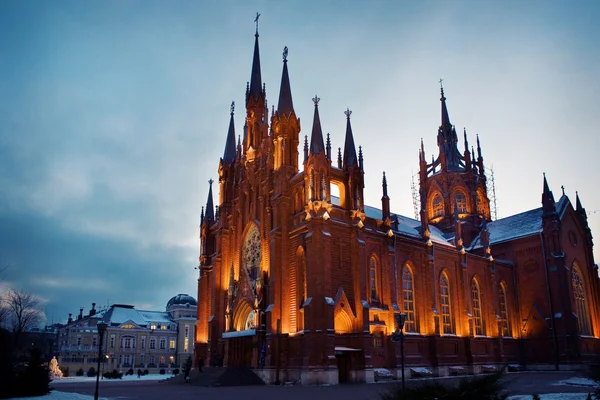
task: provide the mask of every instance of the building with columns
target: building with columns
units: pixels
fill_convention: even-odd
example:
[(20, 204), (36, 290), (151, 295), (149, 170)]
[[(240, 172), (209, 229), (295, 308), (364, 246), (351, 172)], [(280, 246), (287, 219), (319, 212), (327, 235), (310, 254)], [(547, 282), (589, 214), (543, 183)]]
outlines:
[(471, 148), (466, 130), (461, 143), (451, 120), (443, 87), (440, 98), (440, 123), (437, 133), (437, 154), (429, 163), (422, 142), (418, 160), (420, 183), (420, 221), (391, 212), (385, 172), (381, 189), (381, 204), (365, 205), (363, 149), (355, 144), (350, 110), (346, 110), (344, 145), (334, 153), (329, 135), (324, 136), (319, 116), (319, 97), (313, 98), (314, 110), (307, 135), (302, 132), (299, 116), (295, 113), (286, 47), (284, 51), (279, 97), (270, 111), (260, 69), (259, 36), (257, 31), (243, 117), (243, 133), (237, 137), (233, 103), (230, 110), (229, 129), (223, 134), (224, 152), (218, 164), (217, 198), (213, 200), (213, 181), (208, 188), (208, 197), (201, 219), (195, 359), (216, 365), (253, 367), (266, 381), (299, 380), (305, 383), (373, 380), (373, 368), (386, 368), (399, 374), (400, 349), (392, 340), (396, 314), (404, 313), (406, 374), (427, 371), (443, 375), (458, 370), (478, 372), (491, 366), (515, 363), (526, 365), (570, 365), (588, 361), (599, 351), (600, 322), (598, 268), (594, 261), (587, 215), (578, 196), (573, 203), (564, 193), (556, 200), (545, 177), (540, 177), (541, 207), (501, 219), (492, 220), (486, 171), (479, 136)]
[(103, 354), (107, 361), (101, 367), (106, 371), (119, 370), (125, 373), (129, 368), (147, 370), (155, 374), (161, 369), (170, 370), (174, 368), (180, 368), (193, 353), (193, 341), (197, 310), (196, 299), (186, 294), (179, 294), (168, 301), (165, 311), (149, 311), (137, 310), (133, 305), (115, 304), (106, 309), (97, 311), (94, 302), (88, 314), (83, 315), (83, 308), (74, 320), (70, 314), (67, 324), (61, 327), (58, 332), (59, 365), (69, 368), (73, 376), (80, 367), (86, 372), (92, 367), (97, 368), (99, 344), (97, 325), (101, 320), (107, 324), (103, 345)]

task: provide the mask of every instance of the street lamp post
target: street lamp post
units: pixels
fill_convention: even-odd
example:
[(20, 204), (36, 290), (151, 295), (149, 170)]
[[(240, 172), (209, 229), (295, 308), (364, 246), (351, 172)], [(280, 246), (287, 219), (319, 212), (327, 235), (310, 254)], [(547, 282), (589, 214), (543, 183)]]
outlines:
[(107, 327), (106, 323), (102, 321), (101, 320), (98, 324), (97, 322), (97, 328), (99, 336), (99, 340), (98, 361), (97, 376), (95, 389), (94, 400), (98, 400), (98, 392), (100, 372), (100, 362), (102, 355), (102, 351), (103, 337)]
[(404, 334), (403, 330), (406, 319), (406, 313), (398, 313), (400, 314), (395, 314), (395, 318), (397, 327), (397, 331), (393, 335), (392, 340), (400, 342), (401, 360), (402, 389), (404, 392), (405, 388), (404, 353)]

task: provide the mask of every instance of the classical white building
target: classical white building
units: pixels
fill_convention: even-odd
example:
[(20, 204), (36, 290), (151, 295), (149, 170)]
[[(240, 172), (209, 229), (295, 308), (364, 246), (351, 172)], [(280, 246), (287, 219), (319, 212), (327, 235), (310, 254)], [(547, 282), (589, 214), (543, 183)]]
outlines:
[(99, 340), (97, 326), (100, 321), (106, 322), (107, 327), (103, 340), (103, 353), (106, 361), (101, 368), (107, 370), (148, 369), (151, 373), (163, 369), (180, 368), (193, 353), (194, 328), (196, 321), (197, 303), (194, 298), (186, 294), (179, 294), (168, 301), (165, 311), (148, 311), (136, 310), (133, 305), (115, 304), (104, 310), (96, 311), (94, 302), (88, 315), (83, 316), (83, 307), (74, 321), (70, 313), (68, 323), (58, 332), (59, 350), (59, 365), (68, 366), (72, 375), (81, 367), (86, 373), (91, 367), (97, 368)]

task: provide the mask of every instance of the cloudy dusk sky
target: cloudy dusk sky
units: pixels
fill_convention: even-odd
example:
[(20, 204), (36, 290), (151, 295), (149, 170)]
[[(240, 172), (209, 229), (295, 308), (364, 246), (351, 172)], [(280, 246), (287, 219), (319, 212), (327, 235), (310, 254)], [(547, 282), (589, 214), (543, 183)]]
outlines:
[(470, 146), (480, 137), (485, 166), (493, 167), (499, 218), (540, 207), (543, 171), (558, 201), (562, 185), (573, 204), (578, 190), (594, 234), (600, 239), (599, 131), (600, 65), (600, 1), (456, 1), (221, 1), (102, 1), (0, 1), (0, 265), (10, 265), (1, 278), (0, 291), (12, 286), (34, 293), (44, 300), (48, 322), (65, 322), (68, 315), (96, 302), (100, 308), (113, 303), (133, 304), (139, 309), (163, 309), (171, 296), (184, 292), (196, 297), (200, 208), (206, 203), (209, 178), (216, 179), (219, 159), (224, 149), (231, 101), (236, 102), (236, 134), (242, 134), (246, 82), (250, 79), (256, 12), (261, 12), (259, 28), (262, 75), (269, 105), (277, 104), (284, 46), (289, 48), (288, 64), (295, 111), (301, 120), (302, 136), (311, 132), (314, 94), (321, 98), (319, 105), (323, 132), (330, 132), (333, 148), (343, 146), (346, 107), (351, 108), (355, 143), (363, 147), (366, 180), (365, 203), (380, 208), (382, 171), (386, 171), (393, 212), (412, 217), (411, 176), (418, 171), (418, 148), (422, 137), (427, 155), (437, 154), (436, 135), (440, 123), (439, 78), (443, 78), (450, 118), (459, 133), (466, 127)]

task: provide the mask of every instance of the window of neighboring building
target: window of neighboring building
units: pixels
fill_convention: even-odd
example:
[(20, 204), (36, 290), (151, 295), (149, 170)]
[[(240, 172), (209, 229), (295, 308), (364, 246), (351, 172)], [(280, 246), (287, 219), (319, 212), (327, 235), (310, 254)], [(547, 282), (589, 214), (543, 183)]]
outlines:
[(162, 350), (166, 349), (166, 338), (160, 338), (160, 349)]
[(165, 358), (164, 356), (160, 356), (159, 360), (160, 366), (164, 366), (165, 364)]
[(453, 334), (454, 330), (452, 322), (451, 310), (450, 297), (450, 291), (449, 282), (447, 277), (445, 273), (442, 273), (440, 277), (440, 299), (442, 322), (442, 332), (445, 334)]
[(591, 325), (586, 295), (585, 285), (579, 269), (576, 265), (573, 265), (572, 270), (572, 284), (575, 306), (578, 318), (578, 326), (580, 335), (591, 335)]
[(77, 346), (80, 346), (82, 341), (81, 335), (80, 337), (78, 334), (77, 339)]
[(459, 213), (467, 213), (467, 200), (465, 194), (460, 190), (458, 190), (455, 195), (454, 200), (455, 198), (455, 202), (458, 212)]
[(189, 350), (189, 339), (190, 338), (186, 337), (184, 339), (184, 352), (188, 352)]
[(369, 259), (369, 279), (370, 285), (371, 301), (379, 301), (378, 295), (377, 288), (377, 260), (375, 256), (371, 256)]
[(169, 362), (170, 364), (174, 364), (174, 356), (169, 356)]
[(441, 194), (437, 193), (434, 197), (432, 203), (432, 217), (434, 218), (439, 217), (444, 215), (444, 203)]
[(500, 315), (499, 316), (500, 332), (503, 337), (507, 337), (511, 335), (509, 334), (508, 317), (506, 297), (506, 291), (505, 286), (501, 283), (499, 290), (499, 311)]
[(174, 338), (170, 338), (169, 343), (169, 349), (173, 350), (175, 349), (175, 345), (176, 341)]
[(92, 338), (92, 346), (96, 346), (97, 344), (97, 336), (94, 335)]
[(152, 322), (150, 326), (151, 331), (152, 330), (156, 330), (157, 328), (157, 326), (155, 322)]
[(471, 283), (471, 289), (472, 307), (475, 335), (484, 335), (484, 332), (482, 319), (481, 302), (480, 291), (479, 286), (475, 278)]
[(149, 364), (151, 365), (155, 365), (155, 357), (154, 355), (150, 355), (149, 358)]
[(141, 339), (141, 349), (145, 349), (146, 340), (146, 336), (142, 336)]
[(113, 348), (115, 347), (116, 336), (113, 333), (110, 337), (110, 347)]
[(150, 349), (156, 349), (156, 338), (151, 338), (150, 341)]
[(414, 288), (413, 277), (412, 273), (407, 265), (405, 265), (402, 270), (403, 302), (403, 310), (406, 315), (404, 330), (407, 332), (416, 332), (415, 314), (414, 293)]

